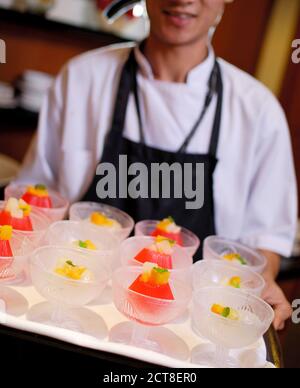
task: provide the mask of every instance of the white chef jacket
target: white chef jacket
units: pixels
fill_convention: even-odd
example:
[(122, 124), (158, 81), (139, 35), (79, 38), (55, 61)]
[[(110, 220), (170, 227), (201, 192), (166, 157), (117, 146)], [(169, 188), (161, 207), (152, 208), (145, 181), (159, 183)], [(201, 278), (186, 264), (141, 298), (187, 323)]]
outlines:
[[(220, 58), (224, 87), (224, 97), (220, 136), (217, 156), (219, 161), (214, 176), (215, 223), (218, 235), (243, 242), (255, 248), (266, 249), (286, 256), (290, 255), (296, 230), (297, 210), (297, 200), (296, 181), (288, 125), (283, 111), (276, 99), (265, 87), (252, 77)], [(110, 129), (116, 94), (122, 68), (128, 56), (133, 44), (122, 44), (99, 49), (82, 55), (70, 61), (61, 71), (47, 97), (40, 115), (38, 134), (28, 153), (17, 181), (25, 183), (44, 183), (58, 190), (72, 201), (80, 200), (90, 185), (103, 152), (105, 136)], [(154, 78), (151, 67), (139, 49), (135, 46), (135, 53), (140, 68), (138, 80), (147, 145), (169, 151), (178, 150), (198, 117), (203, 106), (209, 77), (213, 67), (215, 54), (212, 47), (206, 60), (190, 72), (185, 84), (160, 81)], [(189, 153), (207, 153), (209, 146), (216, 106), (216, 96), (188, 149)], [(128, 107), (124, 136), (133, 141), (139, 141), (139, 129), (134, 99), (131, 95)]]

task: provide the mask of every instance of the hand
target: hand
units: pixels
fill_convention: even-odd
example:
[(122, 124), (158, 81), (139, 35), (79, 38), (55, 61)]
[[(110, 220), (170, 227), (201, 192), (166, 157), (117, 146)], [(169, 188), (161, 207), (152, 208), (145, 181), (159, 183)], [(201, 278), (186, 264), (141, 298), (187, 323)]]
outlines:
[(271, 280), (266, 280), (267, 284), (263, 294), (263, 299), (273, 307), (275, 312), (275, 318), (273, 323), (275, 330), (279, 331), (284, 329), (286, 321), (291, 318), (293, 310), (290, 304), (286, 298), (282, 290), (274, 280), (270, 279)]

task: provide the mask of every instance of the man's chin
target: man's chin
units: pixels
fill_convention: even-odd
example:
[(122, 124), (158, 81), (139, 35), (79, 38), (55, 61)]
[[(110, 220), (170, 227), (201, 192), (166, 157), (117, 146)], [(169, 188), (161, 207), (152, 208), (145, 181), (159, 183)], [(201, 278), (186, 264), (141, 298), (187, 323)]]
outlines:
[(193, 45), (194, 44), (200, 40), (199, 38), (184, 36), (175, 36), (177, 37), (171, 36), (160, 36), (160, 40), (165, 44), (171, 46), (177, 47)]

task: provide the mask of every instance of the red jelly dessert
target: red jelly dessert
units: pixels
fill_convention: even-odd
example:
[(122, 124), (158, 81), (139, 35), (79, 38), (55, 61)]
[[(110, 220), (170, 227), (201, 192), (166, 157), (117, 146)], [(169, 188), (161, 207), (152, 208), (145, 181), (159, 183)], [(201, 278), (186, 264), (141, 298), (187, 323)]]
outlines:
[(129, 288), (130, 290), (142, 295), (165, 300), (174, 300), (174, 297), (171, 288), (169, 284), (170, 272), (166, 269), (155, 267), (155, 265), (147, 262), (144, 266), (144, 271)]
[(155, 237), (158, 236), (163, 236), (171, 240), (175, 241), (178, 245), (183, 246), (183, 241), (181, 233), (181, 227), (177, 226), (173, 218), (169, 217), (159, 222), (156, 228), (152, 233), (151, 236)]
[(0, 225), (4, 226), (5, 225), (9, 225), (13, 227), (13, 229), (21, 231), (33, 231), (32, 223), (30, 218), (31, 208), (26, 202), (22, 200), (18, 200), (14, 198), (10, 198), (7, 203), (5, 208), (0, 214)]
[(0, 226), (0, 257), (13, 257), (13, 253), (11, 248), (10, 241), (12, 236), (12, 232), (13, 230), (12, 226), (4, 225), (6, 226)]
[(10, 241), (12, 236), (13, 228), (10, 226), (6, 225), (4, 226), (0, 226), (0, 279), (5, 280), (6, 280), (13, 277), (9, 270), (13, 262), (13, 253), (11, 248)]
[(35, 206), (41, 208), (46, 208), (48, 209), (53, 207), (51, 198), (50, 197), (46, 186), (44, 185), (39, 185), (41, 184), (34, 186), (30, 186), (28, 187), (26, 192), (22, 197), (23, 200), (27, 203), (32, 206)]
[(143, 264), (147, 262), (157, 264), (160, 268), (173, 269), (172, 260), (172, 256), (176, 242), (165, 237), (157, 236), (153, 245), (149, 246), (148, 248), (144, 248), (134, 259)]

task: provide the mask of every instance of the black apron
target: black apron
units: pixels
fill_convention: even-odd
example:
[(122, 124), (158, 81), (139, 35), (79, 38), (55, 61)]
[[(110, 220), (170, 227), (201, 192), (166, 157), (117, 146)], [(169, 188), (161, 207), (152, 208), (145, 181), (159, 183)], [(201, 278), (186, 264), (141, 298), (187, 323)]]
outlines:
[[(174, 195), (174, 186), (171, 190), (171, 198), (141, 198), (133, 199), (128, 196), (124, 198), (109, 198), (101, 199), (101, 202), (118, 208), (128, 213), (137, 222), (143, 220), (159, 220), (169, 216), (173, 217), (177, 224), (193, 231), (200, 238), (201, 244), (206, 237), (216, 234), (214, 214), (213, 183), (213, 176), (217, 161), (216, 155), (219, 137), (222, 110), (223, 86), (220, 67), (216, 59), (209, 81), (209, 90), (207, 94), (204, 107), (199, 118), (178, 152), (167, 152), (145, 145), (138, 94), (137, 79), (138, 68), (133, 49), (123, 69), (117, 95), (111, 129), (107, 137), (103, 155), (101, 162), (112, 163), (119, 172), (119, 155), (127, 155), (128, 167), (133, 163), (142, 163), (147, 166), (150, 173), (152, 163), (166, 163), (170, 165), (177, 162), (182, 166), (188, 163), (193, 165), (193, 180), (195, 184), (196, 172), (196, 164), (204, 163), (204, 204), (201, 209), (193, 210), (186, 210), (186, 198), (177, 199)], [(208, 154), (187, 154), (186, 149), (196, 132), (215, 94), (218, 96), (216, 111)], [(136, 143), (123, 137), (128, 100), (131, 93), (134, 93), (140, 129), (141, 143)], [(95, 189), (101, 177), (96, 175), (91, 185), (83, 200), (96, 202), (100, 202)], [(202, 247), (195, 256), (194, 261), (200, 260), (202, 256)], [(149, 176), (149, 188), (152, 183)]]

